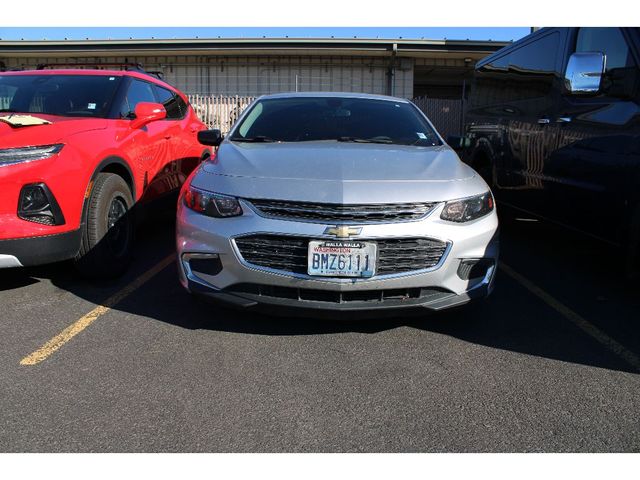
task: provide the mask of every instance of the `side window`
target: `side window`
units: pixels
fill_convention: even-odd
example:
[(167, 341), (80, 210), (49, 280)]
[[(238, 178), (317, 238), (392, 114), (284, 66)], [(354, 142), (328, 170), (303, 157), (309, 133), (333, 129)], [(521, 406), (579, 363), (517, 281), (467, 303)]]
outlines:
[(480, 104), (489, 106), (545, 97), (551, 92), (556, 74), (556, 63), (559, 47), (559, 34), (555, 32), (516, 49), (483, 66), (476, 74), (476, 99)]
[(556, 72), (556, 60), (559, 48), (559, 33), (553, 33), (516, 50), (510, 55), (509, 64), (509, 83), (506, 94), (510, 100), (534, 99), (547, 96), (551, 92)]
[(542, 38), (512, 52), (509, 59), (509, 69), (515, 72), (527, 74), (547, 75), (555, 72), (556, 59), (558, 51), (559, 37), (558, 33), (553, 33)]
[(177, 100), (181, 113), (183, 119), (189, 112), (189, 105), (179, 96), (177, 96)]
[(167, 89), (154, 85), (154, 89), (156, 93), (159, 103), (162, 103), (167, 113), (167, 119), (180, 119), (185, 116), (181, 110), (179, 100), (181, 100), (180, 97), (173, 92)]
[(578, 29), (575, 52), (602, 52), (605, 56), (605, 75), (603, 83), (604, 91), (612, 95), (632, 96), (637, 89), (638, 71), (630, 49), (620, 29), (616, 27), (590, 27)]
[(156, 102), (156, 99), (153, 93), (152, 86), (150, 83), (135, 79), (133, 79), (130, 85), (120, 110), (120, 114), (122, 118), (129, 118), (134, 112), (136, 105), (141, 102)]
[(613, 27), (608, 28), (604, 27), (599, 28), (595, 27), (579, 28), (576, 44), (575, 52), (601, 52), (606, 55), (606, 71), (610, 72), (615, 69), (632, 67), (635, 65), (629, 48), (619, 28)]
[(509, 56), (510, 55), (506, 54), (481, 67), (475, 72), (474, 81), (472, 85), (472, 93), (470, 97), (472, 108), (487, 106), (503, 103), (506, 99), (504, 95), (504, 85), (507, 80)]

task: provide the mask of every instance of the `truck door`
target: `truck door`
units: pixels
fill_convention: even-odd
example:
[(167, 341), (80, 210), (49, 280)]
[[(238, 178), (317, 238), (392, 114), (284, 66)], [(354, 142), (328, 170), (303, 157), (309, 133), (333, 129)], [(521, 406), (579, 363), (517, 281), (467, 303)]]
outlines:
[(508, 73), (503, 84), (505, 100), (501, 106), (502, 111), (503, 149), (502, 158), (497, 159), (497, 181), (503, 201), (523, 209), (545, 216), (549, 214), (550, 205), (544, 191), (544, 169), (545, 159), (554, 147), (554, 132), (548, 128), (556, 114), (559, 91), (556, 87), (560, 80), (560, 52), (563, 41), (562, 32), (557, 29), (551, 29), (511, 52), (508, 59)]
[(640, 111), (638, 91), (640, 78), (637, 57), (630, 35), (635, 32), (617, 28), (589, 28), (573, 29), (564, 64), (565, 70), (570, 55), (575, 52), (601, 52), (605, 58), (605, 68), (599, 92), (591, 94), (573, 94), (565, 88), (560, 97), (558, 114), (553, 120), (557, 146), (551, 153), (544, 167), (545, 185), (555, 206), (556, 214), (559, 220), (573, 227), (616, 242), (620, 239), (628, 219), (630, 194), (638, 189), (638, 171), (640, 163), (640, 152), (638, 148), (640, 136)]

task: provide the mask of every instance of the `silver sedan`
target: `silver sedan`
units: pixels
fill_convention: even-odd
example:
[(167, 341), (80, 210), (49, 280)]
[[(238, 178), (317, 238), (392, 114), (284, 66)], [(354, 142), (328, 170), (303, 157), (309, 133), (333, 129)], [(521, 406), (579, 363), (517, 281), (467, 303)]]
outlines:
[(219, 147), (216, 154), (193, 173), (182, 189), (177, 212), (177, 246), (180, 282), (190, 292), (241, 307), (286, 308), (348, 312), (403, 308), (438, 310), (486, 297), (492, 290), (498, 255), (498, 222), (492, 193), (481, 177), (461, 161), (419, 109), (406, 99), (362, 94), (326, 93), (299, 93), (262, 96), (247, 109), (224, 140), (216, 129), (199, 133), (200, 142)]

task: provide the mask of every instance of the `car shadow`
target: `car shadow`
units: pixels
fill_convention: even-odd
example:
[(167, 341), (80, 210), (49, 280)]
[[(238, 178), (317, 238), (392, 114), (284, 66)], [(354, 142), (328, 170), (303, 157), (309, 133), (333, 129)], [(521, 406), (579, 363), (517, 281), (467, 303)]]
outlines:
[(24, 275), (25, 272), (22, 272), (16, 269), (7, 269), (3, 271), (0, 269), (0, 291), (17, 289), (38, 283), (39, 280), (29, 275)]
[[(172, 263), (112, 309), (149, 318), (185, 329), (274, 336), (319, 335), (349, 333), (375, 334), (399, 328), (413, 328), (443, 335), (476, 345), (568, 362), (627, 372), (638, 372), (570, 321), (552, 306), (542, 301), (514, 279), (499, 270), (494, 293), (486, 300), (442, 312), (430, 313), (424, 311), (400, 312), (389, 318), (372, 318), (357, 320), (316, 319), (294, 314), (287, 317), (269, 315), (251, 310), (237, 310), (194, 298), (182, 289), (177, 280), (177, 266)], [(635, 288), (620, 276), (620, 268), (601, 255), (602, 244), (550, 225), (527, 220), (521, 222), (515, 221), (503, 222), (501, 229), (501, 259), (531, 282), (580, 315), (603, 333), (616, 340), (635, 355), (640, 357), (640, 324), (637, 320), (640, 307)], [(139, 230), (132, 268), (122, 278), (105, 282), (87, 282), (78, 277), (71, 266), (65, 263), (33, 268), (0, 272), (0, 288), (20, 288), (42, 279), (49, 279), (53, 285), (98, 305), (175, 251), (174, 226), (170, 221), (144, 223)]]

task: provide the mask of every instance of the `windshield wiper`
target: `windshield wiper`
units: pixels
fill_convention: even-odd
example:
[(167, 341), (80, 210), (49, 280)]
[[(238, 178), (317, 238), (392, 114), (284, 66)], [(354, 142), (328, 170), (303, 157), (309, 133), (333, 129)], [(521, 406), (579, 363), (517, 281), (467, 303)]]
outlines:
[(268, 143), (275, 142), (275, 140), (269, 137), (263, 136), (259, 135), (261, 136), (247, 137), (234, 137), (230, 139), (232, 141), (243, 142), (264, 143)]
[(3, 113), (18, 113), (18, 111), (17, 110), (9, 109), (0, 109), (0, 112)]
[(386, 137), (374, 137), (366, 139), (365, 138), (361, 138), (346, 136), (337, 137), (337, 141), (342, 142), (366, 143), (392, 144), (394, 142), (390, 138)]

